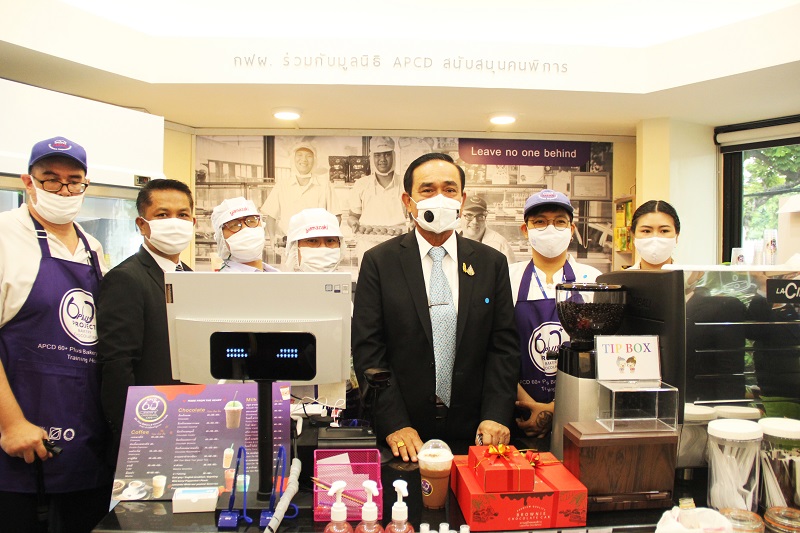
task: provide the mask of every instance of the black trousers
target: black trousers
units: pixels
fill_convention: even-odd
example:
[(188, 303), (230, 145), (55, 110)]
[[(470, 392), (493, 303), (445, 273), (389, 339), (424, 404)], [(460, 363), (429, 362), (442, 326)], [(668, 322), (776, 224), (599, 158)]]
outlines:
[(108, 513), (111, 493), (111, 485), (93, 489), (59, 494), (47, 494), (44, 501), (47, 505), (47, 518), (41, 522), (38, 515), (39, 499), (37, 494), (4, 492), (0, 492), (0, 533), (89, 533), (100, 521)]

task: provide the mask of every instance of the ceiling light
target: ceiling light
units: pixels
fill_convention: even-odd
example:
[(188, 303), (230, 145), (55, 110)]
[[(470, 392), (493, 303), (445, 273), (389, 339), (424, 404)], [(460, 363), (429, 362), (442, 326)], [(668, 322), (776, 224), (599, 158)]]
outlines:
[(506, 125), (514, 123), (516, 121), (516, 117), (512, 115), (503, 113), (499, 113), (491, 116), (489, 121), (493, 124), (498, 125)]
[(277, 108), (273, 110), (273, 116), (280, 120), (292, 121), (300, 119), (300, 110), (295, 108)]

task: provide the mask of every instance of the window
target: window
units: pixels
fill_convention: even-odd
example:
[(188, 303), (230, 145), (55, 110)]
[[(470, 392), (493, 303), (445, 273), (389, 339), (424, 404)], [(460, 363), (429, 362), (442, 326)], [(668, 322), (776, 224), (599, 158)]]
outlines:
[[(723, 154), (723, 261), (729, 261), (731, 249), (735, 247), (743, 247), (747, 263), (773, 262), (770, 244), (775, 241), (780, 247), (781, 235), (789, 236), (788, 218), (779, 216), (779, 212), (800, 211), (800, 115), (756, 123), (720, 127), (715, 130), (715, 137)], [(779, 251), (774, 261), (779, 262), (784, 254)]]

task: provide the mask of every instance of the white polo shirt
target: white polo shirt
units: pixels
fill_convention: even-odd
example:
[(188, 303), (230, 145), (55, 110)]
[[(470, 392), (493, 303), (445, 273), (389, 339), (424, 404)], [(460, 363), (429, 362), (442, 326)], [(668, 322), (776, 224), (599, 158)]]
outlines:
[[(591, 283), (602, 273), (594, 267), (576, 262), (569, 253), (567, 260), (572, 268), (576, 278), (576, 283)], [(513, 299), (516, 304), (519, 291), (523, 275), (527, 266), (530, 261), (520, 261), (509, 266), (509, 272)], [(546, 284), (546, 274), (537, 267), (535, 267), (536, 273), (541, 281), (547, 297), (551, 299), (555, 299), (555, 286), (563, 281), (563, 268), (556, 272), (553, 277), (554, 283)], [(532, 279), (529, 290), (528, 300), (539, 300), (544, 299), (538, 284), (535, 279)]]
[[(0, 213), (0, 288), (0, 327), (4, 326), (19, 312), (29, 295), (37, 276), (41, 257), (41, 251), (27, 204), (13, 210)], [(52, 257), (85, 264), (91, 264), (89, 253), (80, 240), (73, 255), (64, 244), (53, 235), (48, 233), (48, 242)], [(86, 237), (92, 250), (96, 252), (100, 261), (100, 267), (103, 274), (108, 271), (101, 244), (78, 225)]]

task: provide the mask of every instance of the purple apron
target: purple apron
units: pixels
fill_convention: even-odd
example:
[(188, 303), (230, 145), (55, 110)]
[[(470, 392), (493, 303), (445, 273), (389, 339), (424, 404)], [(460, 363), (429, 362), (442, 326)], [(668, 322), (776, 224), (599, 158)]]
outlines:
[[(545, 353), (549, 350), (557, 350), (561, 343), (570, 339), (561, 325), (557, 313), (555, 299), (548, 298), (535, 270), (533, 261), (530, 261), (524, 272), (518, 293), (515, 308), (515, 316), (520, 342), (522, 357), (520, 384), (533, 399), (540, 403), (550, 403), (554, 400), (557, 360), (548, 360)], [(534, 300), (527, 300), (533, 276), (535, 276), (544, 299)], [(565, 262), (563, 269), (563, 282), (574, 282), (576, 278), (574, 272), (569, 263)]]
[[(43, 427), (51, 440), (63, 449), (63, 454), (43, 462), (44, 485), (47, 493), (59, 493), (91, 489), (111, 482), (112, 472), (104, 460), (107, 446), (107, 429), (99, 398), (99, 372), (96, 349), (97, 338), (94, 296), (98, 293), (101, 277), (98, 256), (91, 249), (85, 236), (76, 228), (77, 234), (91, 257), (91, 266), (52, 257), (45, 232), (40, 223), (33, 219), (42, 255), (37, 276), (27, 299), (16, 316), (0, 329), (0, 356), (12, 390), (26, 419), (33, 424)], [(35, 467), (20, 458), (12, 457), (0, 450), (0, 492), (37, 493)]]

